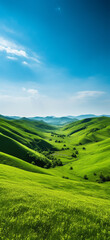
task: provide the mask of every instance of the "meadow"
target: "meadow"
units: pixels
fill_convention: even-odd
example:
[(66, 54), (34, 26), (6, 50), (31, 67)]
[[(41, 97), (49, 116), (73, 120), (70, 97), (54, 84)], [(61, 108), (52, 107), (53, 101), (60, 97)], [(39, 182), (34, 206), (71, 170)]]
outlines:
[(0, 239), (5, 240), (94, 240), (110, 240), (110, 149), (110, 118), (104, 117), (99, 118), (92, 118), (74, 122), (66, 125), (58, 126), (52, 126), (40, 121), (32, 121), (27, 119), (15, 120), (0, 119)]

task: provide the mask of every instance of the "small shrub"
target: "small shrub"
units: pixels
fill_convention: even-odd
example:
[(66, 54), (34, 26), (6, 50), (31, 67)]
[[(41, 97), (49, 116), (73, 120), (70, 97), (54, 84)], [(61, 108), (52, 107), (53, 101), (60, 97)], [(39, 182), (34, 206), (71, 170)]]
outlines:
[(100, 178), (101, 182), (105, 182), (106, 180), (106, 179), (102, 172), (100, 174)]
[(75, 146), (73, 149), (74, 150), (76, 150)]
[(106, 181), (110, 181), (110, 176), (107, 176), (106, 179)]
[(78, 154), (78, 151), (76, 149), (75, 153)]
[(73, 158), (77, 158), (77, 157), (75, 153), (73, 153), (72, 156)]
[(70, 170), (73, 170), (73, 167), (71, 165)]
[(110, 176), (106, 176), (106, 178), (101, 171), (100, 175), (100, 179), (98, 181), (99, 183), (103, 183), (109, 181), (110, 181)]
[(62, 178), (69, 179), (69, 177), (62, 176)]
[(81, 149), (86, 150), (86, 148), (84, 147)]
[(88, 179), (87, 175), (84, 175), (84, 179), (87, 180), (88, 180)]

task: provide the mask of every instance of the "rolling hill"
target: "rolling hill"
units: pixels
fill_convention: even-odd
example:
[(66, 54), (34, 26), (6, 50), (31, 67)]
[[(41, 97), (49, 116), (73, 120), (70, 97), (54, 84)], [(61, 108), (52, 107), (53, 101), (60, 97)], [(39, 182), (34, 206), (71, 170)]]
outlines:
[(12, 240), (21, 239), (44, 240), (74, 240), (109, 240), (110, 238), (110, 175), (110, 117), (97, 117), (95, 118), (89, 118), (70, 123), (66, 125), (56, 127), (40, 121), (32, 120), (26, 118), (18, 119), (0, 119), (0, 191), (1, 195), (0, 200), (0, 236), (3, 240), (7, 239)]

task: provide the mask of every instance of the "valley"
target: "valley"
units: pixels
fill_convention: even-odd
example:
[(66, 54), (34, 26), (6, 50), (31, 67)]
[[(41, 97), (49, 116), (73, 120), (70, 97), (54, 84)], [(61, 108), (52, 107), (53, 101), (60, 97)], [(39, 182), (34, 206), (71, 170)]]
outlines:
[(75, 121), (62, 126), (54, 125), (50, 125), (46, 122), (27, 119), (10, 119), (0, 118), (0, 190), (1, 194), (0, 201), (0, 239), (6, 240), (19, 239), (27, 240), (33, 239), (44, 240), (70, 240), (78, 240), (94, 239), (99, 240), (110, 239), (110, 150), (110, 117), (94, 117)]

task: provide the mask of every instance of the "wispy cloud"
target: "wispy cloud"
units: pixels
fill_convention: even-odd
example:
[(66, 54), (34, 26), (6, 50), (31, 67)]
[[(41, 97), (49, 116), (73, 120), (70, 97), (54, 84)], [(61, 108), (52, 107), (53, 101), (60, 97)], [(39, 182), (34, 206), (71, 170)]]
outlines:
[[(1, 37), (0, 38), (0, 52), (3, 52), (7, 55), (5, 56), (9, 58), (7, 59), (13, 60), (11, 59), (16, 60), (13, 58), (18, 57), (20, 57), (26, 59), (30, 61), (35, 62), (39, 64), (41, 63), (38, 56), (36, 56), (35, 52), (34, 54), (30, 51), (32, 53), (28, 53), (28, 52), (25, 48), (25, 47), (18, 45), (20, 44), (15, 44), (15, 42), (14, 41), (10, 41)], [(27, 64), (27, 62), (26, 61), (22, 61), (23, 64)]]
[(19, 58), (11, 56), (7, 56), (7, 59), (12, 60), (17, 60)]
[(23, 87), (22, 90), (24, 92), (28, 93), (32, 95), (36, 95), (37, 94), (38, 96), (38, 90), (36, 89), (30, 89), (32, 88), (28, 89), (27, 89)]
[(8, 26), (4, 24), (0, 24), (0, 28), (7, 33), (14, 34), (16, 34), (16, 31), (15, 31), (11, 28)]
[(75, 97), (78, 99), (82, 99), (94, 97), (98, 97), (106, 93), (103, 91), (81, 91), (77, 92), (77, 93)]
[(17, 56), (19, 56), (27, 58), (27, 54), (26, 51), (25, 51), (21, 49), (18, 48), (21, 48), (14, 43), (6, 40), (7, 39), (0, 38), (0, 51), (3, 51), (7, 53), (7, 54), (11, 54)]

